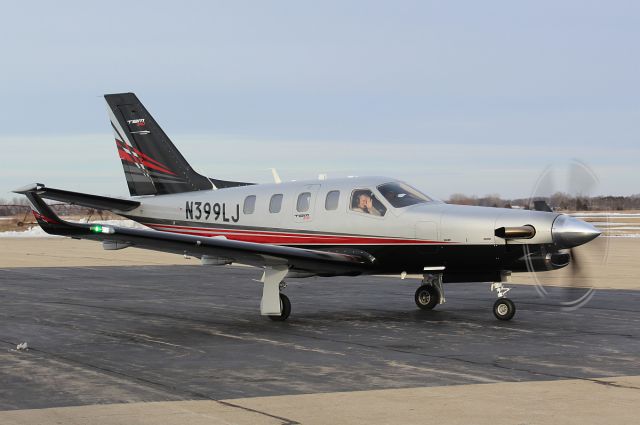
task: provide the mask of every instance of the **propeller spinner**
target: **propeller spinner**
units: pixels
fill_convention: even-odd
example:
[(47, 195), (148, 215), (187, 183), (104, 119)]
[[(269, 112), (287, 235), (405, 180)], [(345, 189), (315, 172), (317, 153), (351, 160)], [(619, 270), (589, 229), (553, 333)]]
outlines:
[(598, 229), (589, 223), (566, 215), (560, 215), (554, 221), (551, 232), (554, 243), (560, 248), (573, 248), (591, 241), (600, 235), (602, 233)]

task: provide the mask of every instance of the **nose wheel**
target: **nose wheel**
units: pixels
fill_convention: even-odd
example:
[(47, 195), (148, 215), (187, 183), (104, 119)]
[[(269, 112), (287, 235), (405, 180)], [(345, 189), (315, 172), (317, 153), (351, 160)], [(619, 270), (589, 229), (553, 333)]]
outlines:
[(507, 321), (513, 318), (516, 312), (516, 308), (514, 302), (507, 298), (499, 298), (494, 304), (493, 308), (493, 312), (495, 317), (500, 320)]
[(510, 291), (510, 288), (504, 286), (504, 282), (510, 282), (511, 278), (511, 272), (504, 269), (501, 273), (501, 282), (496, 282), (491, 285), (491, 291), (496, 291), (498, 298), (494, 304), (493, 311), (495, 317), (500, 320), (507, 321), (512, 319), (516, 312), (515, 304), (510, 299), (506, 298), (506, 294)]

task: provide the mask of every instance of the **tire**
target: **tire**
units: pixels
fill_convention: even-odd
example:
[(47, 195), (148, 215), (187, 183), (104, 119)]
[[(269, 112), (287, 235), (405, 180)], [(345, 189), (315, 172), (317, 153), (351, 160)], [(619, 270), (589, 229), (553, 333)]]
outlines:
[(514, 303), (510, 299), (506, 298), (500, 298), (494, 303), (493, 310), (494, 315), (497, 319), (505, 321), (511, 320), (514, 316), (516, 312), (516, 308)]
[(416, 304), (420, 309), (427, 310), (431, 310), (439, 303), (440, 299), (440, 293), (434, 286), (430, 285), (422, 285), (416, 290), (414, 299)]
[(268, 316), (271, 320), (276, 321), (286, 321), (289, 316), (291, 312), (291, 304), (289, 298), (284, 294), (280, 293), (281, 313), (280, 315), (272, 315)]

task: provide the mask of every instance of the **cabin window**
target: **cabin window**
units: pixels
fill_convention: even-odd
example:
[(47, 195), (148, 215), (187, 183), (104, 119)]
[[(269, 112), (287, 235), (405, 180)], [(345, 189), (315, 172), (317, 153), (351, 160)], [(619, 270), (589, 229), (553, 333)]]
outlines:
[(276, 194), (271, 197), (269, 205), (269, 212), (272, 213), (279, 213), (281, 210), (282, 202), (283, 198), (283, 194)]
[(303, 192), (298, 196), (297, 201), (296, 207), (298, 212), (306, 212), (309, 210), (310, 206), (311, 193), (309, 192)]
[(325, 209), (328, 210), (335, 210), (338, 208), (340, 192), (336, 190), (328, 192), (325, 201)]
[(245, 198), (243, 206), (243, 213), (246, 214), (253, 214), (255, 210), (256, 196), (254, 195), (250, 195)]
[(350, 209), (353, 211), (380, 217), (384, 216), (386, 212), (386, 207), (379, 201), (371, 190), (367, 189), (359, 189), (352, 192), (351, 205)]

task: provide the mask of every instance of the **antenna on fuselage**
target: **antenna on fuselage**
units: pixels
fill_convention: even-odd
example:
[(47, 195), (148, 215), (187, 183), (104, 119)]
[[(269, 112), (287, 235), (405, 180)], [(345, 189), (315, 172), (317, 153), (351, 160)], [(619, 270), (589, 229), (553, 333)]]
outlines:
[(276, 184), (280, 184), (282, 181), (276, 169), (274, 168), (270, 168), (274, 181)]

